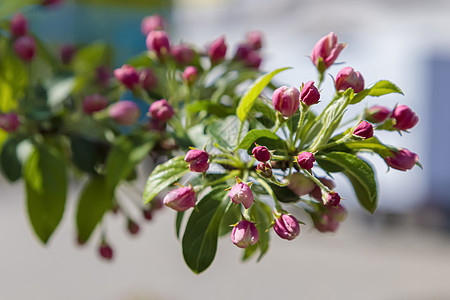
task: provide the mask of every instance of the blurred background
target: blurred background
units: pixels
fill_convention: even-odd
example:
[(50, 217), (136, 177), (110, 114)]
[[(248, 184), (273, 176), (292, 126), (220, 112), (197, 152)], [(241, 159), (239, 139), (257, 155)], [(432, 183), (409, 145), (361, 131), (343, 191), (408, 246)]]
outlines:
[[(98, 299), (102, 300), (179, 299), (269, 299), (275, 297), (293, 297), (307, 299), (450, 299), (450, 287), (446, 280), (450, 274), (450, 198), (448, 194), (450, 158), (450, 124), (447, 116), (450, 106), (450, 0), (340, 0), (305, 1), (297, 0), (127, 0), (66, 0), (64, 4), (46, 10), (32, 9), (22, 11), (29, 19), (34, 32), (43, 39), (56, 45), (67, 43), (84, 44), (99, 40), (108, 41), (115, 49), (115, 61), (118, 66), (124, 63), (125, 59), (145, 50), (145, 40), (140, 31), (140, 21), (145, 16), (157, 13), (169, 20), (171, 39), (175, 44), (182, 40), (203, 46), (224, 33), (231, 53), (249, 30), (259, 30), (265, 33), (263, 71), (285, 66), (295, 67), (275, 77), (280, 83), (297, 86), (309, 80), (317, 80), (315, 71), (308, 57), (317, 40), (332, 31), (349, 46), (338, 56), (343, 65), (333, 66), (328, 72), (334, 76), (344, 66), (351, 66), (362, 73), (367, 86), (383, 78), (392, 81), (401, 87), (405, 94), (370, 99), (352, 109), (359, 110), (370, 102), (392, 108), (397, 104), (407, 104), (421, 117), (412, 134), (375, 133), (384, 143), (399, 145), (419, 154), (424, 169), (415, 168), (409, 172), (389, 171), (381, 159), (371, 158), (376, 168), (379, 185), (379, 208), (372, 217), (358, 207), (349, 183), (343, 178), (337, 177), (338, 192), (346, 198), (344, 204), (349, 210), (349, 216), (336, 234), (320, 234), (307, 223), (300, 237), (290, 243), (274, 237), (269, 254), (260, 262), (240, 263), (241, 251), (225, 239), (220, 241), (216, 260), (206, 273), (195, 275), (184, 265), (180, 245), (174, 234), (174, 212), (164, 210), (134, 238), (126, 233), (126, 220), (118, 216), (108, 216), (110, 239), (115, 251), (114, 262), (104, 262), (97, 257), (95, 238), (84, 248), (76, 246), (72, 200), (63, 222), (48, 245), (44, 248), (34, 236), (27, 220), (21, 183), (11, 186), (1, 179), (0, 222), (0, 299)], [(328, 76), (323, 86), (322, 99), (329, 99), (334, 88), (332, 78)], [(74, 184), (72, 197), (79, 188)]]

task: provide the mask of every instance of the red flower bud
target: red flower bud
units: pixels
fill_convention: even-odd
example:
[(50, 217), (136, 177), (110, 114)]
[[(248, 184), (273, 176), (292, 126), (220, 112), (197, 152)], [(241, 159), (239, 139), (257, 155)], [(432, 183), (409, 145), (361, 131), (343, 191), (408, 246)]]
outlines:
[(365, 110), (364, 118), (368, 121), (374, 123), (381, 123), (385, 121), (389, 116), (391, 112), (390, 111), (390, 110), (385, 107), (377, 105), (375, 105)]
[(122, 67), (114, 70), (114, 75), (119, 82), (120, 82), (129, 89), (132, 90), (135, 86), (135, 85), (139, 84), (139, 76), (135, 68), (129, 65), (123, 65)]
[(104, 109), (108, 106), (109, 102), (107, 98), (101, 95), (97, 94), (93, 94), (93, 95), (86, 96), (83, 101), (82, 105), (84, 113), (90, 115), (96, 112), (100, 111)]
[(231, 240), (234, 244), (240, 248), (245, 248), (249, 246), (257, 243), (259, 239), (259, 234), (255, 224), (249, 221), (245, 220), (241, 220), (233, 229), (231, 233)]
[(293, 216), (291, 215), (281, 214), (281, 216), (280, 217), (275, 219), (275, 223), (273, 227), (275, 231), (282, 239), (291, 240), (295, 239), (300, 233), (300, 228), (298, 220)]
[(178, 64), (185, 65), (192, 63), (193, 60), (195, 56), (195, 54), (194, 50), (190, 47), (186, 45), (182, 44), (178, 45), (176, 45), (172, 47), (171, 52), (171, 54), (174, 59)]
[(413, 168), (419, 159), (418, 155), (412, 152), (407, 149), (399, 149), (399, 151), (395, 153), (393, 157), (388, 157), (384, 158), (385, 162), (391, 167), (398, 170), (403, 171), (409, 170)]
[(184, 211), (190, 208), (195, 206), (196, 199), (196, 195), (194, 190), (190, 187), (181, 187), (183, 188), (178, 188), (168, 193), (164, 198), (163, 202), (166, 206), (171, 208), (177, 211)]
[(117, 124), (122, 125), (133, 125), (138, 119), (140, 115), (140, 110), (136, 103), (132, 101), (124, 100), (126, 101), (121, 101), (114, 104), (109, 108), (109, 115)]
[[(318, 201), (322, 201), (322, 193), (321, 188), (317, 185), (316, 184), (314, 188), (309, 194), (309, 195)], [(332, 190), (336, 187), (335, 186), (334, 182), (326, 178), (318, 178), (321, 183), (323, 184), (331, 190)]]
[(196, 80), (198, 76), (197, 69), (193, 66), (190, 66), (186, 67), (182, 75), (183, 80), (190, 85), (192, 85)]
[(259, 171), (259, 172), (262, 176), (267, 178), (271, 178), (273, 174), (272, 170), (272, 166), (268, 163), (264, 162), (260, 162), (257, 166), (256, 170)]
[(399, 130), (407, 130), (412, 128), (418, 123), (419, 119), (419, 118), (408, 106), (404, 105), (400, 105), (396, 107), (395, 108), (390, 116), (396, 120), (396, 124), (393, 127)]
[(174, 115), (174, 111), (171, 105), (165, 99), (161, 99), (161, 100), (156, 101), (151, 104), (149, 110), (149, 112), (153, 118), (157, 119), (160, 121), (164, 121), (164, 122), (170, 119)]
[(167, 33), (167, 32), (159, 30), (155, 30), (150, 32), (147, 36), (146, 41), (146, 45), (148, 50), (152, 50), (156, 53), (158, 57), (161, 57), (166, 55), (170, 53), (170, 46), (169, 37)]
[(12, 132), (16, 131), (19, 126), (20, 126), (20, 122), (16, 113), (10, 112), (12, 113), (0, 114), (0, 128), (6, 131), (7, 132)]
[[(313, 63), (317, 68), (321, 72), (323, 72), (332, 65), (338, 56), (341, 51), (347, 46), (343, 43), (337, 43), (337, 36), (332, 32), (326, 36), (325, 36), (318, 41), (314, 47), (311, 54), (311, 59)], [(322, 58), (323, 62), (323, 66), (319, 66), (319, 58)]]
[(17, 56), (19, 56), (22, 60), (27, 62), (32, 60), (34, 57), (36, 53), (36, 44), (34, 38), (30, 36), (25, 35), (16, 39), (14, 43), (14, 50)]
[(350, 67), (346, 67), (339, 71), (338, 73), (335, 80), (335, 86), (337, 91), (344, 91), (348, 89), (348, 88), (352, 88), (355, 94), (356, 93), (361, 92), (364, 88), (364, 79), (360, 72), (354, 71), (354, 69)]
[(301, 100), (304, 104), (309, 106), (318, 103), (318, 102), (320, 98), (320, 94), (316, 87), (314, 85), (314, 81), (308, 81), (303, 87), (300, 94), (300, 98)]
[(141, 31), (146, 37), (151, 31), (158, 30), (164, 30), (166, 26), (166, 23), (164, 19), (160, 16), (155, 14), (144, 18), (143, 19), (141, 23)]
[(338, 228), (341, 222), (345, 219), (347, 215), (347, 210), (340, 204), (336, 206), (324, 206), (322, 211), (312, 215), (313, 219), (314, 225), (320, 232), (335, 232)]
[(96, 82), (101, 85), (104, 86), (108, 86), (110, 79), (111, 75), (110, 73), (110, 69), (106, 66), (100, 66), (95, 69), (96, 78)]
[(153, 217), (153, 210), (150, 208), (144, 208), (142, 212), (144, 219), (148, 221), (151, 221)]
[(212, 42), (208, 50), (208, 55), (210, 59), (212, 64), (216, 64), (222, 61), (225, 57), (227, 49), (227, 46), (225, 42), (225, 37), (221, 36)]
[(325, 206), (326, 205), (329, 206), (335, 206), (339, 205), (341, 198), (337, 192), (331, 192), (327, 194)]
[(288, 117), (292, 116), (298, 111), (299, 105), (299, 101), (300, 93), (295, 87), (289, 87), (283, 86), (276, 89), (273, 93), (272, 99), (275, 110), (279, 111), (283, 116)]
[(64, 1), (65, 0), (42, 0), (42, 5), (45, 6), (53, 6), (58, 5)]
[(300, 153), (297, 158), (297, 161), (299, 165), (302, 169), (310, 170), (313, 166), (314, 161), (315, 163), (315, 158), (313, 154), (305, 151), (305, 152)]
[(60, 58), (62, 63), (65, 64), (69, 64), (72, 60), (76, 52), (76, 48), (72, 45), (68, 44), (67, 45), (63, 45), (60, 50)]
[(130, 234), (135, 235), (138, 233), (139, 233), (140, 229), (139, 225), (135, 222), (133, 220), (129, 219), (128, 221), (127, 228)]
[(98, 250), (101, 257), (107, 260), (111, 260), (113, 257), (113, 250), (110, 245), (108, 245), (105, 241), (104, 243), (103, 241)]
[(208, 160), (210, 155), (206, 152), (201, 150), (193, 149), (188, 151), (186, 155), (184, 160), (190, 164), (189, 169), (190, 167), (190, 171), (195, 172), (205, 172), (208, 170), (209, 166)]
[(158, 82), (158, 80), (156, 76), (152, 70), (148, 68), (147, 68), (140, 71), (139, 76), (139, 83), (142, 88), (149, 91), (153, 89), (157, 86)]
[(261, 162), (265, 162), (271, 159), (271, 154), (268, 148), (264, 146), (256, 146), (258, 147), (254, 147), (252, 151), (253, 156), (259, 161)]
[(12, 18), (10, 24), (10, 31), (12, 36), (16, 38), (22, 36), (26, 35), (28, 30), (28, 22), (24, 15), (20, 13), (16, 13)]
[(246, 209), (250, 208), (253, 203), (254, 199), (252, 192), (250, 188), (247, 184), (243, 182), (238, 183), (232, 187), (228, 195), (231, 199), (233, 203), (242, 203), (243, 205)]
[(308, 194), (314, 190), (315, 186), (314, 182), (307, 177), (301, 173), (296, 172), (291, 175), (291, 179), (288, 185), (288, 188), (292, 190), (296, 195), (301, 196)]
[(249, 67), (250, 68), (259, 69), (260, 65), (261, 65), (262, 59), (259, 53), (255, 51), (251, 51), (247, 56), (245, 60), (244, 61), (245, 66)]
[(258, 50), (262, 48), (262, 43), (263, 35), (261, 32), (257, 31), (252, 31), (247, 33), (246, 38), (248, 44), (251, 48), (253, 50)]
[(360, 137), (364, 139), (367, 139), (373, 136), (373, 128), (372, 124), (371, 124), (366, 121), (362, 121), (354, 130), (353, 133), (354, 135)]
[(234, 55), (233, 60), (240, 61), (242, 62), (246, 60), (249, 54), (252, 50), (250, 46), (246, 43), (240, 44), (238, 44), (238, 46)]

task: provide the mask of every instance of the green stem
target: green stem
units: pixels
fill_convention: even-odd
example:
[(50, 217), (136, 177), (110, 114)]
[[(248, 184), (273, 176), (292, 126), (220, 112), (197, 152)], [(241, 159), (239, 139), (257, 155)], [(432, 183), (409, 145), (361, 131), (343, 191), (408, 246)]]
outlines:
[(242, 121), (240, 125), (237, 138), (236, 145), (239, 145), (240, 141), (243, 128), (244, 124), (244, 121)]
[(300, 118), (298, 124), (297, 131), (294, 140), (294, 145), (296, 144), (300, 136), (300, 134), (304, 120), (305, 116), (309, 109), (309, 106), (303, 104), (303, 102), (301, 102), (300, 109)]
[(279, 200), (277, 198), (271, 187), (269, 186), (265, 180), (259, 177), (259, 175), (253, 172), (252, 171), (252, 175), (261, 185), (269, 194), (273, 199), (274, 200), (275, 208), (278, 212), (284, 211)]

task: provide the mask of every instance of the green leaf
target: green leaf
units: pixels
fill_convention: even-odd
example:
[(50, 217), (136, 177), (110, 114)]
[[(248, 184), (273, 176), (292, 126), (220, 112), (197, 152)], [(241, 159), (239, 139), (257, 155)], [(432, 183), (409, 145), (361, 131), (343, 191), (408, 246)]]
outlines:
[(170, 185), (177, 181), (182, 177), (189, 172), (188, 164), (184, 160), (184, 156), (177, 156), (166, 162), (157, 166), (150, 175), (147, 181), (145, 188), (143, 197), (144, 203), (148, 203), (155, 197), (164, 189)]
[(273, 71), (258, 78), (252, 86), (250, 86), (244, 95), (241, 99), (237, 109), (236, 113), (240, 121), (243, 122), (247, 117), (247, 115), (251, 109), (255, 101), (260, 94), (263, 90), (270, 82), (273, 77), (277, 74), (285, 70), (290, 69), (290, 67), (286, 67), (284, 68), (280, 68)]
[(107, 157), (105, 170), (107, 186), (111, 189), (114, 189), (117, 184), (128, 176), (136, 165), (147, 156), (155, 144), (156, 138), (152, 133), (145, 133), (147, 134), (125, 136), (123, 135), (116, 139)]
[(57, 150), (46, 145), (46, 146), (38, 146), (32, 153), (25, 164), (24, 169), (24, 177), (26, 189), (27, 205), (29, 218), (35, 232), (39, 238), (43, 243), (47, 243), (50, 237), (60, 222), (64, 212), (66, 197), (67, 185), (66, 170), (64, 158)]
[(383, 158), (393, 156), (393, 151), (397, 150), (397, 148), (385, 145), (379, 141), (376, 137), (372, 137), (370, 138), (365, 140), (359, 141), (352, 141), (344, 144), (345, 146), (346, 147), (356, 152), (367, 151), (376, 153)]
[(113, 207), (113, 198), (111, 193), (107, 187), (105, 177), (101, 176), (94, 176), (86, 183), (80, 195), (76, 215), (76, 221), (78, 236), (79, 240), (83, 243), (87, 242), (98, 223), (102, 220), (104, 214)]
[(18, 144), (23, 140), (15, 138), (8, 138), (2, 146), (0, 157), (0, 161), (1, 171), (6, 178), (11, 182), (18, 180), (21, 176), (22, 172), (22, 165), (18, 157), (17, 152), (17, 148)]
[(317, 157), (342, 168), (342, 173), (346, 175), (352, 184), (359, 202), (361, 206), (371, 213), (374, 213), (377, 206), (377, 186), (373, 170), (370, 165), (355, 155), (343, 152), (330, 152)]
[(18, 11), (23, 7), (28, 5), (39, 4), (40, 4), (41, 0), (2, 0), (0, 3), (0, 19), (2, 19), (9, 16)]
[(212, 262), (215, 256), (217, 248), (217, 242), (221, 221), (227, 209), (231, 205), (231, 201), (226, 201), (226, 186), (218, 186), (206, 195), (197, 206), (197, 209), (192, 212), (186, 227), (182, 242), (184, 260), (188, 266), (194, 273), (199, 274), (208, 268)]
[[(236, 141), (238, 136), (239, 130), (241, 124), (236, 116), (229, 116), (224, 119), (220, 120), (216, 120), (208, 126), (206, 130), (210, 137), (221, 146), (229, 149), (236, 145)], [(245, 134), (248, 130), (247, 126), (243, 126), (243, 134)]]
[(220, 103), (216, 103), (212, 102), (209, 100), (203, 100), (199, 101), (196, 101), (186, 106), (186, 109), (188, 113), (197, 113), (203, 111), (207, 112), (210, 115), (215, 115), (222, 118), (230, 115), (234, 114), (234, 109), (228, 106), (226, 106)]
[[(271, 149), (286, 149), (287, 147), (286, 142), (280, 138), (277, 134), (267, 129), (253, 129), (247, 133), (240, 143), (237, 148), (239, 149), (243, 149), (247, 150), (254, 146), (254, 141), (261, 145), (267, 146)], [(266, 141), (266, 143), (269, 139), (268, 144), (262, 142), (258, 140), (263, 139)]]
[(74, 87), (75, 83), (75, 79), (74, 77), (71, 77), (67, 78), (59, 78), (50, 82), (48, 90), (47, 89), (48, 95), (48, 100), (47, 100), (50, 107), (55, 107), (61, 104), (71, 93)]
[(175, 228), (176, 226), (176, 234), (177, 238), (180, 238), (181, 229), (182, 223), (185, 213), (185, 211), (180, 211), (178, 212), (177, 212)]
[(355, 95), (350, 104), (355, 104), (360, 102), (367, 96), (372, 96), (376, 97), (392, 93), (398, 93), (403, 95), (402, 91), (398, 86), (391, 82), (387, 80), (380, 80), (371, 87), (362, 91)]
[(84, 172), (91, 174), (96, 174), (96, 169), (97, 165), (104, 163), (105, 158), (109, 149), (109, 145), (105, 142), (84, 136), (72, 135), (74, 136), (70, 136), (70, 143), (72, 155), (71, 157), (73, 162), (77, 168)]

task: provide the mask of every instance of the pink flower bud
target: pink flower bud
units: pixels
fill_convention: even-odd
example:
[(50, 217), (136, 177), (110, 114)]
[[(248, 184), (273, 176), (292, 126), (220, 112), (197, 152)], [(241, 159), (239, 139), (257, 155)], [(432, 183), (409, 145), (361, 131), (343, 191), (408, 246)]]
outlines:
[(196, 195), (194, 190), (190, 187), (181, 187), (183, 188), (178, 188), (170, 192), (165, 196), (163, 201), (164, 205), (173, 209), (177, 211), (185, 211), (190, 208), (195, 206), (196, 199)]
[(338, 73), (335, 80), (335, 86), (337, 91), (344, 91), (348, 89), (348, 88), (352, 88), (355, 94), (356, 93), (361, 92), (364, 88), (364, 79), (360, 72), (354, 71), (354, 69), (350, 67), (346, 67), (339, 71)]
[(20, 125), (20, 122), (16, 113), (11, 112), (11, 113), (0, 114), (0, 128), (7, 132), (15, 132)]
[(233, 58), (233, 60), (240, 61), (245, 61), (252, 50), (250, 46), (246, 43), (242, 44), (238, 44), (238, 48), (237, 48)]
[(176, 45), (172, 47), (171, 52), (171, 54), (174, 59), (178, 64), (185, 65), (192, 63), (193, 60), (195, 56), (195, 53), (193, 49), (187, 45), (181, 44), (180, 45)]
[(365, 139), (371, 138), (373, 135), (373, 128), (372, 124), (371, 124), (366, 121), (362, 121), (354, 130), (353, 133), (354, 135), (362, 138)]
[(276, 89), (273, 93), (272, 99), (275, 110), (279, 111), (283, 116), (288, 117), (292, 116), (296, 113), (299, 107), (299, 101), (300, 93), (295, 87), (289, 87), (283, 86)]
[(259, 53), (255, 51), (251, 51), (247, 56), (245, 60), (244, 61), (245, 66), (249, 67), (250, 68), (259, 69), (260, 65), (261, 65), (262, 59)]
[(170, 53), (170, 46), (169, 37), (167, 33), (167, 32), (159, 30), (155, 30), (150, 32), (147, 36), (146, 41), (146, 45), (148, 50), (152, 50), (156, 53), (158, 57), (162, 57)]
[(100, 111), (104, 109), (108, 106), (109, 102), (107, 98), (101, 95), (97, 94), (93, 94), (93, 95), (86, 96), (83, 101), (82, 105), (84, 113), (90, 115), (96, 112)]
[(337, 192), (331, 192), (327, 194), (326, 201), (325, 205), (330, 206), (335, 206), (339, 205), (341, 198)]
[(313, 166), (314, 161), (315, 163), (315, 158), (313, 154), (305, 151), (305, 152), (300, 153), (297, 158), (297, 161), (299, 165), (302, 169), (310, 170)]
[(45, 6), (53, 6), (58, 5), (64, 1), (65, 0), (42, 0), (42, 5)]
[(257, 31), (252, 31), (247, 33), (246, 37), (248, 45), (250, 46), (252, 50), (258, 50), (262, 48), (262, 43), (263, 35), (261, 32)]
[(313, 218), (314, 225), (317, 230), (323, 233), (326, 232), (336, 232), (339, 227), (340, 223), (328, 215), (323, 214), (317, 217), (318, 218)]
[(96, 78), (96, 82), (101, 85), (104, 86), (108, 86), (110, 79), (111, 75), (110, 73), (110, 69), (106, 66), (100, 66), (95, 69)]
[(320, 98), (320, 94), (316, 87), (314, 85), (314, 81), (308, 81), (303, 87), (300, 94), (300, 98), (301, 100), (304, 104), (309, 106), (318, 103)]
[(240, 182), (233, 186), (228, 195), (234, 203), (242, 203), (243, 205), (246, 209), (250, 208), (253, 203), (254, 200), (252, 192), (250, 188), (247, 184), (243, 182)]
[(256, 146), (258, 147), (254, 147), (252, 151), (253, 156), (259, 161), (261, 162), (265, 162), (271, 159), (271, 154), (268, 148), (264, 146)]
[(208, 55), (210, 58), (212, 64), (216, 64), (222, 61), (225, 57), (227, 49), (227, 46), (225, 42), (225, 37), (222, 36), (213, 41), (208, 50)]
[(166, 26), (166, 23), (164, 19), (160, 16), (156, 14), (154, 15), (148, 16), (144, 18), (143, 19), (141, 23), (141, 31), (146, 37), (151, 31), (158, 30), (164, 30)]
[(387, 164), (391, 167), (398, 170), (403, 171), (409, 170), (413, 168), (419, 159), (418, 155), (412, 152), (407, 149), (398, 149), (400, 150), (396, 153), (395, 153), (393, 157), (385, 157), (384, 159)]
[(140, 115), (140, 110), (136, 103), (132, 101), (124, 100), (126, 101), (120, 101), (112, 105), (109, 109), (109, 115), (117, 124), (122, 125), (133, 125), (138, 119)]
[(345, 220), (347, 216), (347, 211), (343, 205), (339, 204), (336, 206), (325, 206), (325, 212), (335, 220), (341, 222)]
[(30, 36), (25, 35), (16, 39), (14, 43), (14, 50), (17, 56), (19, 56), (22, 60), (27, 62), (32, 60), (34, 57), (36, 53), (36, 44), (34, 38)]
[(129, 219), (127, 224), (127, 228), (130, 234), (135, 235), (139, 233), (140, 229), (139, 225), (135, 222), (133, 220)]
[(399, 130), (407, 130), (412, 128), (418, 123), (419, 119), (419, 118), (408, 106), (404, 105), (400, 105), (396, 107), (395, 108), (390, 116), (396, 120), (396, 124), (393, 127)]
[(142, 88), (149, 91), (153, 89), (157, 86), (158, 82), (158, 80), (156, 76), (152, 70), (148, 68), (147, 68), (140, 71), (139, 76), (139, 83)]
[(210, 155), (206, 152), (201, 150), (193, 149), (188, 151), (186, 155), (184, 160), (190, 164), (189, 169), (190, 167), (190, 171), (195, 172), (205, 172), (208, 170), (209, 166), (208, 160)]
[(231, 240), (234, 244), (240, 248), (245, 248), (249, 246), (257, 243), (259, 239), (259, 234), (256, 227), (254, 223), (246, 220), (241, 220), (233, 229), (231, 233)]
[(156, 101), (151, 104), (149, 110), (149, 112), (153, 118), (157, 119), (160, 121), (166, 121), (170, 119), (174, 115), (174, 111), (172, 107), (167, 101), (166, 99), (162, 99), (157, 101)]
[[(311, 59), (313, 63), (317, 68), (321, 72), (323, 72), (332, 65), (338, 56), (341, 51), (347, 46), (343, 43), (337, 43), (337, 36), (332, 32), (325, 36), (318, 41), (314, 47), (311, 54)], [(322, 58), (323, 62), (323, 66), (319, 66), (319, 58)]]
[(135, 68), (129, 65), (123, 65), (121, 68), (115, 69), (113, 73), (114, 73), (115, 78), (120, 82), (126, 87), (131, 90), (138, 84), (139, 84), (139, 76)]
[(374, 123), (381, 123), (385, 121), (389, 116), (391, 112), (390, 111), (390, 110), (385, 107), (377, 105), (375, 105), (365, 110), (364, 118), (368, 121)]
[(16, 38), (22, 36), (26, 35), (28, 30), (28, 22), (24, 15), (20, 13), (17, 13), (12, 17), (10, 25), (10, 31), (12, 36)]
[(293, 216), (291, 215), (281, 214), (281, 216), (280, 217), (275, 219), (275, 223), (273, 227), (275, 231), (282, 239), (291, 240), (295, 239), (300, 233), (300, 228), (298, 220)]
[(190, 85), (192, 85), (196, 80), (198, 76), (197, 69), (193, 66), (190, 66), (186, 67), (182, 75), (183, 80)]
[(315, 183), (307, 177), (301, 173), (296, 172), (291, 175), (291, 179), (288, 185), (288, 188), (292, 190), (295, 194), (299, 196), (299, 197), (310, 193), (313, 191), (315, 187)]
[(113, 257), (113, 250), (110, 245), (108, 245), (105, 241), (104, 243), (103, 241), (98, 250), (101, 257), (107, 260), (111, 260)]
[[(309, 194), (309, 195), (318, 201), (322, 201), (322, 193), (321, 188), (317, 185), (316, 184), (314, 188)], [(335, 186), (334, 182), (326, 178), (318, 178), (321, 183), (323, 184), (331, 190), (332, 190), (336, 187)]]
[(142, 211), (143, 216), (145, 220), (150, 221), (153, 219), (153, 210), (150, 208), (144, 208)]
[(69, 64), (72, 60), (76, 52), (76, 48), (72, 45), (68, 44), (67, 45), (63, 45), (60, 50), (60, 58), (62, 63), (65, 64)]
[(260, 173), (259, 174), (266, 178), (271, 178), (273, 174), (272, 170), (272, 166), (268, 163), (264, 162), (260, 162), (257, 166), (256, 170)]

